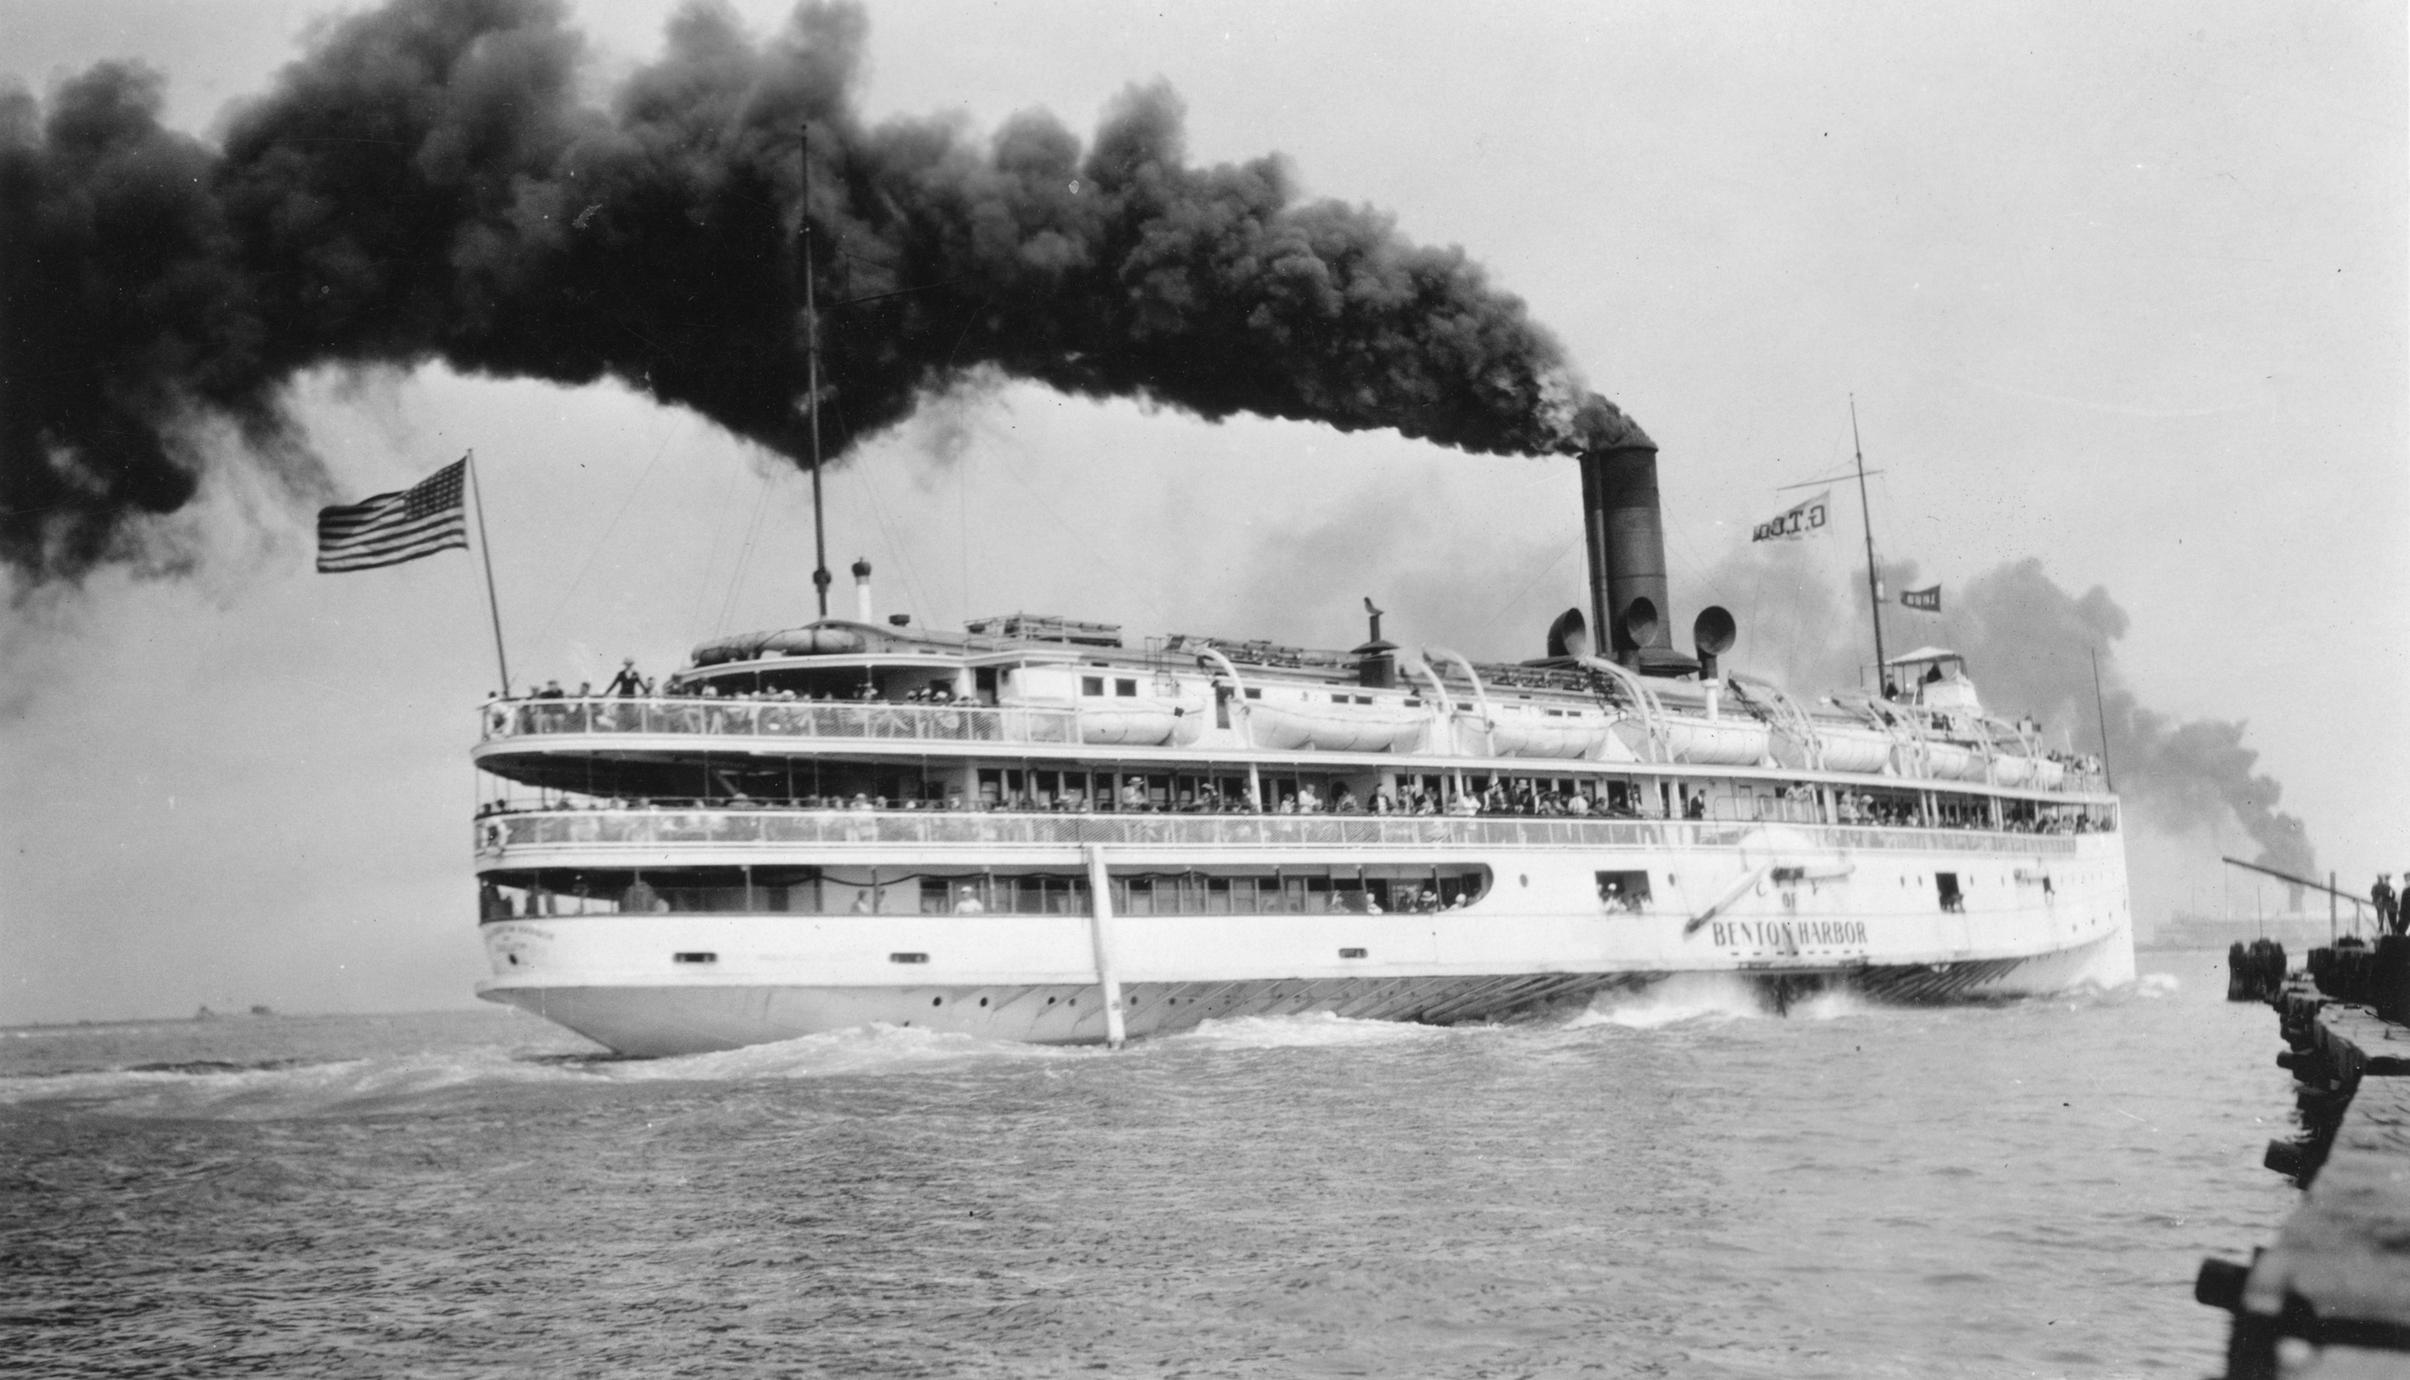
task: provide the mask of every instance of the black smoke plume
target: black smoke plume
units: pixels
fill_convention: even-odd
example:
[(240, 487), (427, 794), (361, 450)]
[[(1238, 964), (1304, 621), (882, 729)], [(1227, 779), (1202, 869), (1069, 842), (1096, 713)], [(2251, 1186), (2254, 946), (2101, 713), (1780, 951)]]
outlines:
[[(106, 63), (64, 82), (43, 105), (21, 91), (0, 98), (0, 560), (34, 585), (141, 555), (139, 515), (173, 512), (193, 496), (205, 467), (201, 427), (225, 423), (305, 489), (316, 472), (299, 450), (282, 400), (299, 371), (443, 363), (468, 373), (578, 384), (614, 378), (803, 462), (806, 334), (793, 244), (808, 212), (824, 352), (823, 435), (832, 459), (972, 371), (992, 370), (1079, 395), (1144, 398), (1214, 419), (1238, 412), (1400, 432), (1473, 452), (1537, 453), (1638, 435), (1610, 403), (1582, 392), (1556, 343), (1459, 251), (1411, 244), (1376, 210), (1299, 198), (1277, 157), (1204, 168), (1185, 162), (1180, 102), (1162, 85), (1125, 91), (1085, 147), (1049, 114), (1020, 114), (987, 139), (945, 120), (863, 121), (852, 101), (867, 24), (858, 7), (808, 3), (768, 42), (756, 42), (724, 6), (690, 4), (668, 24), (665, 53), (597, 105), (580, 95), (585, 49), (556, 0), (399, 0), (326, 28), (265, 94), (236, 109), (217, 148), (160, 126), (160, 76)], [(812, 172), (807, 209), (797, 140), (809, 126)]]
[[(2120, 794), (2166, 832), (2218, 829), (2229, 817), (2252, 838), (2258, 864), (2314, 879), (2317, 865), (2302, 819), (2278, 809), (2281, 783), (2255, 770), (2259, 754), (2243, 745), (2247, 725), (2229, 720), (2179, 721), (2144, 706), (2123, 682), (2113, 645), (2129, 631), (2130, 617), (2101, 586), (2073, 596), (2052, 580), (2036, 557), (1999, 566), (1945, 592), (1945, 614), (1937, 620), (1886, 604), (1886, 642), (1893, 656), (1929, 640), (1963, 653), (1987, 708), (2004, 715), (2032, 714), (2056, 736), (2063, 726), (2076, 752), (2105, 751)], [(1702, 603), (1720, 599), (1742, 614), (1744, 655), (1774, 659), (1798, 687), (1860, 683), (1871, 639), (1863, 577), (1851, 575), (1838, 591), (1819, 560), (1799, 546), (1742, 549), (1709, 575)], [(1915, 565), (1892, 562), (1881, 569), (1885, 588), (1894, 592), (1920, 583)], [(2098, 653), (2100, 694), (2095, 697), (2094, 652)]]

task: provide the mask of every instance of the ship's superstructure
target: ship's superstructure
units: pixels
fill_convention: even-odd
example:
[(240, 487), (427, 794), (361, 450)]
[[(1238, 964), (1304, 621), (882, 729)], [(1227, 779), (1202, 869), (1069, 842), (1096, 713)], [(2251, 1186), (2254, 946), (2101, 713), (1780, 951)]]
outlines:
[(1478, 1019), (1692, 971), (1742, 973), (1773, 986), (1840, 981), (1877, 995), (1913, 999), (2126, 982), (2134, 965), (2117, 804), (2094, 761), (2045, 749), (2037, 726), (1988, 715), (1952, 653), (1935, 648), (1894, 659), (1887, 691), (1805, 698), (1717, 666), (1734, 633), (1721, 609), (1699, 615), (1689, 656), (1668, 637), (1652, 450), (1584, 456), (1592, 609), (1557, 620), (1545, 659), (1504, 665), (1385, 641), (1376, 611), (1365, 643), (1343, 653), (1188, 635), (1129, 644), (1112, 626), (1014, 614), (946, 633), (873, 620), (862, 566), (859, 617), (709, 642), (654, 694), (498, 700), (485, 708), (475, 760), (493, 786), (475, 824), (489, 997), (540, 1013), (628, 1054), (731, 1048), (874, 1021), (1038, 1042), (1116, 1040), (1232, 1015), (1315, 1011), (1425, 1021)]

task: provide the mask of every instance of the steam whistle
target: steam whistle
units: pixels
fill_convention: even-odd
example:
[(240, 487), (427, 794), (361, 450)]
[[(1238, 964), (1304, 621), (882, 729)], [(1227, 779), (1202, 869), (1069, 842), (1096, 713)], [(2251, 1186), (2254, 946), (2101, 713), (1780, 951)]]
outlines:
[(1723, 606), (1709, 606), (1701, 611), (1694, 620), (1692, 632), (1695, 650), (1700, 663), (1699, 678), (1704, 683), (1713, 683), (1718, 677), (1718, 658), (1733, 646), (1737, 636), (1737, 625), (1733, 616)]
[(1591, 654), (1587, 620), (1581, 609), (1576, 607), (1567, 609), (1552, 622), (1547, 632), (1546, 650), (1550, 659), (1577, 658)]

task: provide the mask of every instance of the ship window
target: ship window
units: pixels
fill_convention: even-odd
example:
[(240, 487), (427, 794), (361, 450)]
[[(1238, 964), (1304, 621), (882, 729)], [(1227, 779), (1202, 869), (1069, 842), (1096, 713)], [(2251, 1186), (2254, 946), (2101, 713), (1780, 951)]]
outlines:
[(1258, 688), (1248, 688), (1244, 692), (1246, 698), (1252, 700), (1260, 700), (1262, 697), (1262, 691)]
[(1639, 912), (1647, 909), (1652, 898), (1648, 872), (1634, 871), (1600, 871), (1595, 873), (1596, 894), (1601, 907), (1610, 913)]
[(715, 952), (702, 951), (704, 952), (678, 952), (673, 954), (673, 962), (680, 964), (713, 964), (718, 960)]
[(1104, 692), (1104, 678), (1096, 676), (1082, 676), (1081, 681), (1081, 694), (1087, 696), (1102, 696)]
[(1115, 696), (1120, 697), (1135, 697), (1137, 693), (1137, 680), (1128, 678), (1115, 679)]

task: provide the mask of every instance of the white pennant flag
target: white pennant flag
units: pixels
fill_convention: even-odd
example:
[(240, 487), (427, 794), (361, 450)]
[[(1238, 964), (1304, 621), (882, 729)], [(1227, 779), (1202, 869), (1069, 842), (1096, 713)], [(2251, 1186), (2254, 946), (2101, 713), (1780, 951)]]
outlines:
[(1820, 534), (1828, 527), (1830, 488), (1803, 500), (1776, 517), (1755, 525), (1751, 541), (1788, 540), (1794, 541)]

